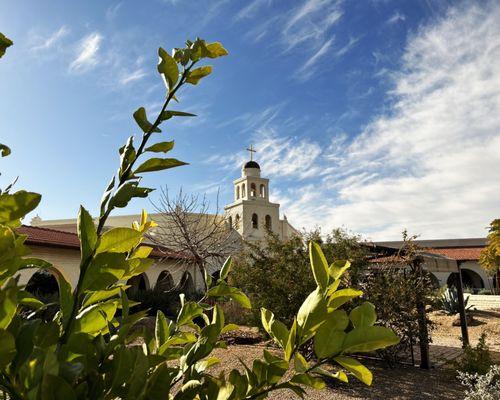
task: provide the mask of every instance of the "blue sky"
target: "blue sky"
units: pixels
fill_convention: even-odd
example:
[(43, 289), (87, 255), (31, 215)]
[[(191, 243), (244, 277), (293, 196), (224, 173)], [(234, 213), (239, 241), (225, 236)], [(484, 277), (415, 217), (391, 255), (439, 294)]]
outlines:
[[(117, 149), (136, 129), (130, 114), (141, 105), (151, 114), (158, 110), (165, 91), (156, 70), (157, 47), (179, 47), (186, 38), (202, 37), (208, 41), (221, 41), (231, 55), (214, 61), (214, 74), (181, 93), (178, 109), (195, 112), (198, 118), (166, 124), (161, 137), (177, 140), (174, 155), (192, 165), (151, 175), (144, 181), (151, 187), (169, 186), (172, 191), (182, 186), (187, 192), (207, 193), (213, 198), (220, 187), (221, 204), (232, 200), (232, 180), (239, 176), (241, 163), (248, 157), (243, 149), (253, 142), (264, 175), (271, 179), (271, 196), (295, 227), (331, 229), (340, 225), (371, 239), (397, 239), (404, 228), (425, 238), (483, 236), (489, 221), (500, 215), (500, 6), (499, 2), (395, 1), (385, 0), (343, 1), (323, 0), (183, 1), (18, 1), (2, 0), (0, 30), (16, 42), (0, 63), (0, 139), (13, 148), (13, 155), (2, 161), (2, 184), (19, 175), (19, 186), (44, 194), (38, 213), (44, 219), (73, 218), (81, 202), (95, 214), (104, 185), (118, 165)], [(136, 201), (124, 213), (131, 213), (152, 206), (146, 201)]]

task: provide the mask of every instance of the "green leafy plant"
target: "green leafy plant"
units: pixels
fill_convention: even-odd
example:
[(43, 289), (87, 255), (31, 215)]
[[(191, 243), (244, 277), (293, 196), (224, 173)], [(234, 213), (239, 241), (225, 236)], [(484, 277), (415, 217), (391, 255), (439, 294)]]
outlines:
[[(439, 301), (439, 308), (451, 316), (460, 312), (458, 293), (456, 289), (452, 287), (453, 288), (448, 288), (443, 292)], [(469, 297), (464, 297), (464, 306), (466, 310), (470, 310), (472, 306), (469, 306), (468, 303)]]
[[(372, 373), (352, 356), (357, 353), (369, 352), (396, 344), (399, 339), (390, 329), (376, 325), (375, 307), (367, 301), (348, 313), (340, 308), (351, 299), (361, 296), (362, 292), (348, 288), (339, 289), (342, 275), (350, 266), (349, 262), (338, 260), (328, 264), (318, 244), (311, 242), (309, 248), (311, 267), (316, 287), (303, 303), (289, 328), (278, 320), (270, 310), (261, 309), (262, 324), (282, 351), (278, 356), (265, 351), (262, 359), (254, 360), (252, 367), (244, 365), (244, 373), (234, 369), (226, 376), (211, 376), (209, 367), (219, 361), (211, 355), (213, 349), (226, 346), (219, 336), (237, 327), (226, 323), (221, 307), (212, 301), (231, 299), (247, 309), (251, 307), (250, 301), (242, 291), (226, 282), (233, 263), (230, 257), (224, 264), (216, 281), (205, 273), (206, 291), (199, 301), (188, 301), (180, 294), (180, 311), (170, 320), (157, 310), (154, 332), (133, 327), (146, 316), (146, 311), (132, 312), (135, 303), (127, 298), (125, 281), (148, 270), (154, 261), (148, 257), (153, 248), (142, 243), (146, 233), (155, 226), (144, 211), (132, 228), (115, 228), (104, 231), (105, 221), (114, 209), (124, 207), (134, 198), (148, 196), (152, 189), (140, 186), (141, 174), (185, 165), (177, 159), (156, 157), (139, 160), (147, 155), (170, 152), (173, 142), (149, 143), (166, 119), (193, 115), (168, 108), (180, 87), (187, 83), (195, 85), (212, 70), (210, 66), (194, 67), (202, 60), (228, 54), (220, 43), (209, 43), (198, 39), (172, 51), (172, 55), (160, 48), (158, 70), (166, 84), (167, 91), (165, 103), (154, 122), (148, 121), (145, 109), (141, 107), (133, 115), (142, 133), (138, 147), (131, 136), (120, 150), (120, 165), (116, 176), (111, 179), (102, 198), (97, 224), (85, 208), (80, 208), (77, 225), (81, 251), (80, 275), (76, 287), (72, 287), (60, 270), (44, 260), (27, 257), (26, 236), (16, 233), (22, 218), (37, 207), (41, 195), (22, 190), (12, 193), (12, 184), (0, 193), (0, 388), (12, 399), (72, 400), (77, 399), (261, 399), (276, 389), (289, 389), (301, 396), (305, 394), (303, 386), (324, 387), (324, 376), (347, 381), (346, 370), (368, 385), (372, 383)], [(52, 320), (45, 321), (39, 316), (48, 305), (19, 286), (17, 273), (24, 268), (37, 268), (51, 273), (58, 282), (58, 311)], [(299, 352), (300, 345), (312, 339), (317, 360), (308, 363)], [(338, 366), (335, 372), (322, 369), (323, 365), (332, 361)], [(30, 315), (20, 314), (26, 308), (32, 309)], [(9, 149), (2, 145), (3, 155), (8, 155)], [(291, 376), (284, 375), (291, 368)]]
[(455, 369), (460, 372), (474, 374), (476, 373), (481, 375), (486, 374), (493, 363), (489, 349), (486, 340), (487, 337), (485, 333), (482, 333), (475, 348), (469, 345), (465, 347), (462, 357), (454, 364)]

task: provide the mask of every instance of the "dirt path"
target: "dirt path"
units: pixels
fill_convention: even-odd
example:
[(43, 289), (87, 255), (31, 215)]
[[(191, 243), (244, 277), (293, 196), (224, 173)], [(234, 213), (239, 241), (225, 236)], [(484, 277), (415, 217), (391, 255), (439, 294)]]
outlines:
[[(382, 363), (372, 362), (364, 362), (374, 373), (374, 381), (371, 387), (367, 387), (351, 376), (349, 385), (333, 381), (328, 382), (328, 386), (324, 391), (308, 390), (307, 398), (312, 400), (321, 399), (369, 399), (428, 400), (447, 399), (459, 400), (463, 398), (463, 388), (449, 371), (441, 369), (435, 369), (427, 371), (416, 368), (398, 366), (398, 369), (386, 369)], [(261, 357), (264, 346), (260, 345), (231, 345), (227, 350), (217, 349), (213, 355), (221, 359), (222, 363), (212, 371), (216, 374), (223, 370), (228, 371), (234, 368), (241, 368), (238, 358), (244, 361), (247, 365), (251, 365), (254, 358)], [(290, 391), (274, 392), (269, 399), (282, 400), (298, 398)]]

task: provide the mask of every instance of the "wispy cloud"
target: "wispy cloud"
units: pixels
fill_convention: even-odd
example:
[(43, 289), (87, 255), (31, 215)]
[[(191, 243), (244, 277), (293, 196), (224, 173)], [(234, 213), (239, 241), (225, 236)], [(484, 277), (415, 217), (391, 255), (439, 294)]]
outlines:
[(94, 32), (84, 37), (78, 44), (76, 52), (77, 54), (75, 59), (71, 63), (69, 68), (71, 72), (83, 72), (93, 68), (99, 63), (98, 53), (103, 39), (103, 36), (98, 32)]
[[(500, 3), (466, 3), (449, 9), (444, 17), (433, 20), (409, 37), (401, 62), (402, 68), (391, 73), (393, 89), (390, 93), (391, 105), (388, 111), (374, 117), (358, 136), (351, 138), (344, 134), (332, 135), (329, 146), (309, 136), (292, 137), (276, 117), (265, 129), (257, 129), (254, 137), (264, 174), (273, 177), (273, 187), (279, 186), (281, 190), (275, 193), (290, 221), (296, 225), (310, 228), (318, 224), (327, 229), (344, 226), (375, 239), (397, 239), (403, 227), (426, 238), (482, 236), (489, 221), (500, 214), (500, 181), (497, 176), (500, 159)], [(234, 157), (220, 163), (242, 161)]]
[(140, 80), (147, 76), (147, 72), (142, 68), (141, 68), (125, 73), (123, 73), (119, 81), (120, 85), (127, 85)]
[(31, 50), (36, 51), (48, 50), (59, 44), (61, 40), (69, 34), (70, 30), (64, 25), (59, 28), (59, 29), (55, 31), (47, 37), (39, 37), (35, 38), (35, 44), (31, 48)]
[(117, 15), (123, 4), (121, 1), (117, 3), (108, 7), (105, 15), (107, 20), (113, 20)]
[(399, 22), (403, 22), (406, 20), (406, 16), (398, 11), (397, 11), (387, 20), (387, 24), (394, 24)]
[(254, 0), (250, 2), (244, 7), (235, 15), (234, 20), (235, 22), (239, 21), (243, 19), (254, 17), (259, 10), (265, 5), (271, 4), (271, 0)]
[(328, 51), (332, 45), (334, 40), (335, 39), (331, 38), (324, 43), (313, 56), (306, 61), (300, 68), (295, 75), (299, 80), (306, 80), (310, 78), (314, 74), (315, 70), (315, 66), (318, 62)]

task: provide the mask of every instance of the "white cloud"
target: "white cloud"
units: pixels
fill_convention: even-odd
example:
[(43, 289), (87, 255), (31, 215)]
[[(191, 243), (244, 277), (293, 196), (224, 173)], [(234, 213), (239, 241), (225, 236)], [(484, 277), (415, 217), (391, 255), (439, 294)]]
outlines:
[(406, 16), (398, 11), (396, 11), (387, 21), (388, 24), (394, 24), (400, 22), (400, 21), (403, 22), (406, 20)]
[[(403, 228), (427, 238), (484, 236), (489, 221), (500, 215), (500, 23), (500, 3), (468, 3), (452, 8), (440, 19), (434, 19), (409, 37), (402, 60), (402, 68), (390, 74), (394, 88), (390, 93), (392, 105), (388, 112), (374, 117), (361, 133), (352, 140), (345, 135), (333, 136), (329, 147), (313, 139), (285, 137), (288, 131), (277, 123), (269, 124), (254, 144), (263, 150), (257, 154), (265, 175), (273, 176), (273, 187), (282, 184), (277, 197), (290, 221), (298, 227), (313, 227), (317, 224), (327, 229), (344, 226), (374, 239), (398, 239)], [(294, 177), (299, 182), (286, 188)]]
[(77, 55), (70, 65), (70, 71), (75, 72), (83, 72), (90, 69), (94, 67), (99, 63), (98, 52), (100, 48), (103, 38), (101, 34), (97, 32), (94, 32), (84, 37), (78, 44), (77, 49)]
[(332, 45), (334, 39), (332, 38), (324, 43), (312, 57), (308, 59), (296, 73), (296, 77), (300, 80), (306, 80), (310, 78), (314, 73), (316, 71), (315, 66), (318, 62), (328, 51)]
[(127, 85), (140, 80), (147, 76), (147, 72), (142, 68), (141, 68), (128, 72), (122, 74), (119, 83), (122, 85)]
[(31, 48), (31, 50), (38, 51), (47, 50), (52, 48), (58, 44), (62, 39), (68, 35), (70, 31), (67, 27), (63, 25), (57, 30), (51, 34), (47, 37), (38, 37), (35, 39), (35, 43)]
[(240, 20), (253, 17), (258, 11), (261, 7), (267, 4), (269, 4), (272, 2), (269, 0), (254, 0), (250, 2), (238, 12), (234, 18), (234, 22), (240, 21)]

